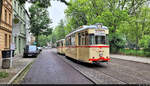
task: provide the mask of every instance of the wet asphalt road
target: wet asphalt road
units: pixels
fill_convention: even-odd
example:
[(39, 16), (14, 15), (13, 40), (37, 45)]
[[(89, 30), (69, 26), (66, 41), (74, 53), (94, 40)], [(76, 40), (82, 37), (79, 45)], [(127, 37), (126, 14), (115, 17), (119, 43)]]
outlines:
[[(111, 60), (109, 63), (109, 64), (102, 63), (98, 65), (91, 65), (74, 61), (74, 60), (69, 59), (62, 55), (58, 55), (56, 52), (56, 49), (47, 49), (49, 50), (44, 50), (38, 57), (33, 65), (31, 69), (27, 74), (22, 82), (22, 83), (35, 84), (92, 84), (91, 79), (94, 83), (99, 84), (150, 84), (150, 64), (148, 64), (137, 62), (124, 60), (113, 58), (111, 58)], [(74, 70), (77, 69), (78, 71)], [(80, 71), (81, 73), (77, 72)], [(88, 77), (89, 79), (85, 78)], [(83, 73), (84, 75), (84, 76), (82, 75)]]
[(58, 57), (56, 52), (54, 53), (55, 52), (51, 49), (46, 49), (48, 50), (43, 50), (36, 60), (33, 64), (31, 68), (25, 77), (22, 82), (22, 84), (92, 84), (92, 82), (85, 77), (80, 73), (65, 62), (60, 58)]

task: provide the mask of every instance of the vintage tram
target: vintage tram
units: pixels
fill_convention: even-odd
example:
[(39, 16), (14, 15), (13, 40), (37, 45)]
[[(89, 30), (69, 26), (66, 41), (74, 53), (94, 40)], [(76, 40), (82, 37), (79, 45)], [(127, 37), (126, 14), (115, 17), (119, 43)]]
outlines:
[(85, 25), (80, 27), (66, 36), (65, 39), (65, 47), (61, 47), (65, 49), (65, 52), (64, 50), (65, 55), (71, 58), (84, 62), (91, 63), (104, 62), (108, 62), (110, 60), (109, 49), (108, 37), (109, 31), (107, 27), (97, 23), (98, 24), (92, 25), (88, 25), (90, 26)]
[(56, 41), (57, 49), (57, 53), (61, 54), (65, 54), (65, 39), (61, 39), (61, 40)]

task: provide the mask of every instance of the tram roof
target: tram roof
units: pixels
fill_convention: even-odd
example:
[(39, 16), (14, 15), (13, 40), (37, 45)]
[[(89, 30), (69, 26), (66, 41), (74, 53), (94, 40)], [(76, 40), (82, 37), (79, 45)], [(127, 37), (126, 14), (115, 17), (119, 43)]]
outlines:
[[(65, 36), (67, 37), (77, 32), (78, 32), (88, 29), (98, 29), (98, 26), (97, 25), (93, 25), (87, 26), (88, 25), (83, 25), (81, 29), (80, 26), (78, 29), (74, 31), (67, 35)], [(108, 27), (104, 26), (103, 25), (101, 29), (108, 30)]]
[(66, 39), (61, 39), (57, 41), (55, 42), (59, 42), (64, 40)]

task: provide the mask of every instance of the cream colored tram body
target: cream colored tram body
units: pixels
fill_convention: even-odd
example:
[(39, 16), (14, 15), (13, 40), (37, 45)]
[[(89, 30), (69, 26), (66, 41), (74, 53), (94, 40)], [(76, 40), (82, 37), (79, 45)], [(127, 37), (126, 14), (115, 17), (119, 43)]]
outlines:
[(91, 63), (104, 62), (108, 62), (110, 60), (109, 49), (108, 38), (107, 40), (109, 32), (109, 31), (107, 27), (102, 25), (103, 24), (97, 24), (93, 25), (87, 26), (82, 26), (75, 31), (72, 32), (66, 36), (65, 41), (65, 55), (71, 58), (84, 62)]
[(59, 40), (56, 42), (57, 46), (57, 53), (61, 54), (65, 54), (65, 39), (60, 39), (62, 40)]

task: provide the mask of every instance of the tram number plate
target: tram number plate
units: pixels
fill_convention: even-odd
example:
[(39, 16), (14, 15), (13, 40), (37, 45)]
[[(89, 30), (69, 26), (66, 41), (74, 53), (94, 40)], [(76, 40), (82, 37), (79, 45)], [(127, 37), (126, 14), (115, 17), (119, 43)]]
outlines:
[(95, 35), (105, 35), (105, 31), (103, 30), (95, 30)]

